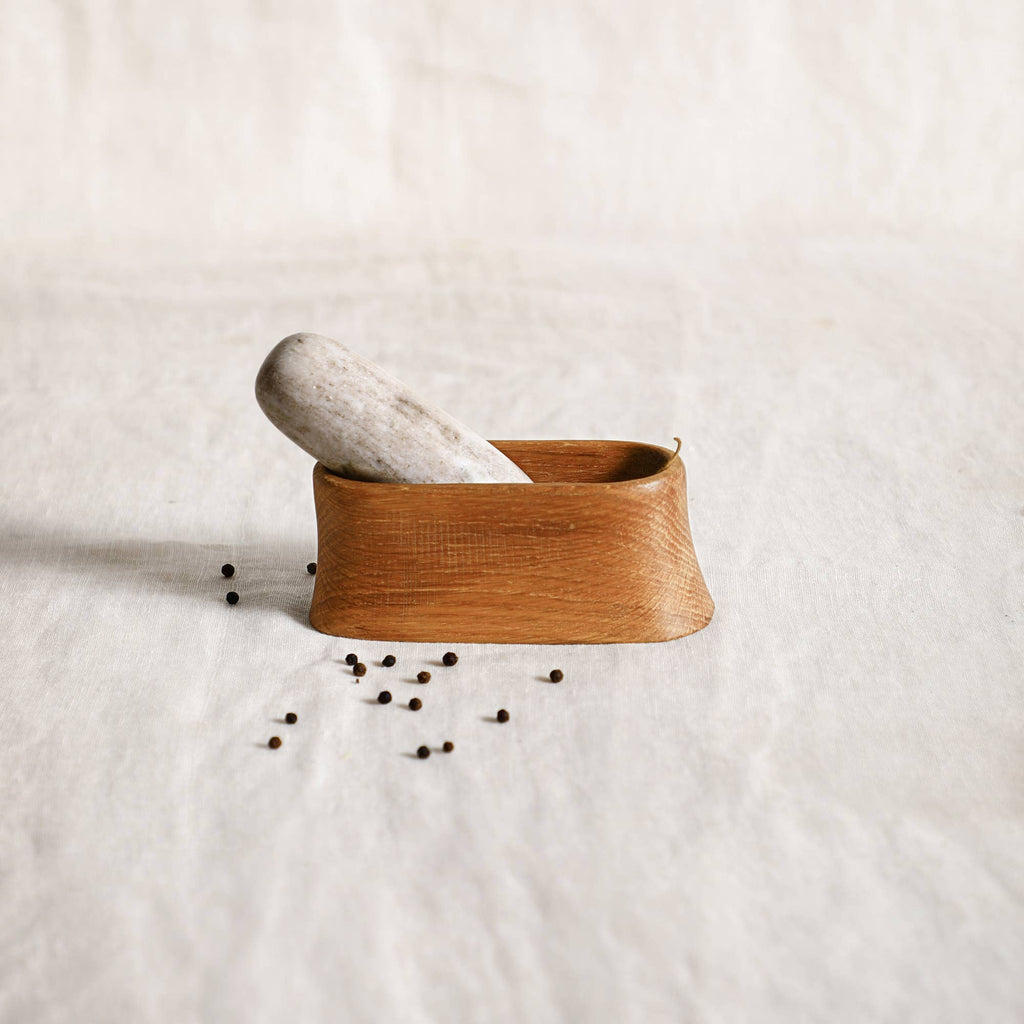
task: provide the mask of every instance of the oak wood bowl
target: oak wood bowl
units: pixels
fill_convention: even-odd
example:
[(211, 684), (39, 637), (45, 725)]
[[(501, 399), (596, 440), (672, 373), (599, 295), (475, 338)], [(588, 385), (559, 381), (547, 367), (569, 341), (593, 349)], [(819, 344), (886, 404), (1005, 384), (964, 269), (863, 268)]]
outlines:
[(318, 463), (312, 472), (318, 529), (317, 569), (309, 623), (322, 633), (361, 639), (434, 642), (567, 644), (663, 641), (693, 633), (708, 624), (715, 609), (694, 553), (687, 512), (685, 467), (677, 454), (659, 446), (625, 441), (549, 440), (491, 442), (532, 477), (534, 484), (395, 484), (358, 481), (333, 474)]

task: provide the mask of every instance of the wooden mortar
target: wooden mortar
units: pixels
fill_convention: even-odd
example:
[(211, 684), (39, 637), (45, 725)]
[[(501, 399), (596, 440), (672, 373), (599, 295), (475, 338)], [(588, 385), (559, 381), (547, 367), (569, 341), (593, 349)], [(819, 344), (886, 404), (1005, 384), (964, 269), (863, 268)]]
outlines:
[(534, 480), (533, 484), (396, 484), (358, 481), (335, 475), (318, 463), (312, 472), (318, 529), (317, 570), (309, 623), (322, 633), (361, 639), (450, 643), (533, 643), (562, 644), (664, 641), (693, 633), (708, 624), (715, 609), (696, 558), (688, 522), (685, 467), (677, 454), (656, 445), (619, 441), (491, 441)]

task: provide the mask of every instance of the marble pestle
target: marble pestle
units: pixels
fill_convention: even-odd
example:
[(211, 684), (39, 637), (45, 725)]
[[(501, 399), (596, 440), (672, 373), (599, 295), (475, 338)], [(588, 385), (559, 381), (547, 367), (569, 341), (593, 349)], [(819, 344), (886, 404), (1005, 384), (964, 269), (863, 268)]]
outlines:
[(360, 480), (397, 483), (531, 483), (530, 478), (514, 463), (483, 438), (419, 396), (381, 368), (335, 340), (313, 333), (296, 333), (282, 340), (268, 354), (257, 376), (255, 390), (259, 406), (275, 426), (332, 472)]

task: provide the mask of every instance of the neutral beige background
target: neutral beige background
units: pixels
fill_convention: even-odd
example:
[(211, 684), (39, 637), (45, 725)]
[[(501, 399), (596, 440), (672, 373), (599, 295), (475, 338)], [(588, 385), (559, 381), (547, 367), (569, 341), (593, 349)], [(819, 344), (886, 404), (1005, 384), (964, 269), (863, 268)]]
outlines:
[[(212, 1021), (1009, 1022), (1024, 1019), (1024, 465), (1024, 297), (1021, 253), (1024, 19), (1018, 3), (704, 4), (280, 4), (7, 3), (0, 7), (0, 697), (0, 1019), (3, 1023)], [(489, 437), (683, 439), (696, 547), (719, 610), (708, 630), (669, 645), (553, 648), (466, 646), (452, 671), (431, 665), (448, 646), (353, 642), (318, 635), (305, 622), (316, 542), (307, 456), (265, 422), (251, 393), (265, 351), (296, 329), (342, 337)], [(457, 751), (420, 763), (410, 752), (448, 737)], [(340, 661), (353, 648), (372, 668), (357, 686)], [(426, 689), (406, 681), (425, 664), (436, 676)], [(556, 663), (567, 675), (557, 688), (538, 679)], [(369, 699), (385, 684), (398, 698), (385, 709)], [(506, 727), (485, 721), (502, 705), (514, 715)]]
[(601, 0), (515, 3), (232, 0), (211, 4), (9, 2), (0, 11), (0, 142), (0, 224), (8, 242), (104, 240), (197, 243), (413, 236), (430, 239), (561, 236), (646, 242), (732, 228), (845, 231), (965, 228), (1019, 239), (1024, 213), (1024, 118), (1021, 113), (1024, 7), (1015, 2), (867, 2), (841, 5), (752, 1), (719, 3)]

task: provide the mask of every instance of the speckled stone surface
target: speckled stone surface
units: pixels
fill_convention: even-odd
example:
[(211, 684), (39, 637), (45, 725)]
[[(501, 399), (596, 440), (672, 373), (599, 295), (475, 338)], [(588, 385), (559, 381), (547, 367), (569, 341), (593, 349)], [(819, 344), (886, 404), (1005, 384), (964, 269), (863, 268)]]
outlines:
[(256, 378), (256, 397), (262, 410), (283, 433), (329, 469), (345, 476), (370, 481), (402, 483), (446, 483), (531, 482), (528, 476), (485, 439), (417, 395), (390, 374), (333, 339), (313, 333), (297, 333), (282, 340), (269, 353)]

